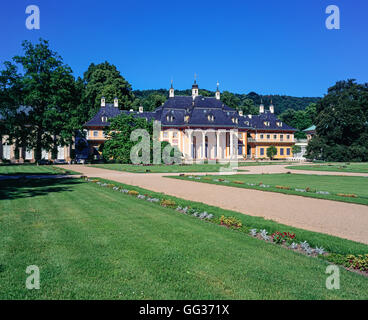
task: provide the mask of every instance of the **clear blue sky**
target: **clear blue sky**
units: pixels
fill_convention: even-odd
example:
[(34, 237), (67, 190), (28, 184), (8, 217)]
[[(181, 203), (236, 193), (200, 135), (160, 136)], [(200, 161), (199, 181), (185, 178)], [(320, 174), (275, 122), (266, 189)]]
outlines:
[[(49, 40), (52, 48), (60, 54), (77, 76), (82, 75), (91, 62), (98, 63), (106, 60), (115, 65), (135, 89), (168, 88), (173, 77), (175, 88), (182, 89), (190, 88), (196, 72), (200, 88), (215, 89), (216, 81), (220, 80), (220, 89), (241, 93), (253, 91), (263, 94), (284, 94), (296, 96), (322, 96), (337, 80), (355, 78), (360, 82), (368, 82), (368, 0), (280, 0), (174, 1), (106, 0), (102, 1), (84, 0), (11, 0), (1, 2), (0, 17), (0, 62), (7, 60), (21, 52), (21, 41), (25, 39), (35, 41), (40, 37)], [(39, 5), (41, 13), (41, 30), (28, 30), (25, 26), (25, 7), (31, 4)], [(339, 5), (341, 17), (341, 30), (327, 30), (325, 26), (326, 8), (329, 4)]]

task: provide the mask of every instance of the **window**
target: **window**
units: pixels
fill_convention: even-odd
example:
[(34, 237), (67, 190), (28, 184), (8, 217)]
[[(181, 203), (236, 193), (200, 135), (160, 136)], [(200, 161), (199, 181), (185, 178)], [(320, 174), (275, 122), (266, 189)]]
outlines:
[(101, 122), (107, 122), (107, 117), (106, 116), (102, 116), (101, 120), (103, 121)]
[(167, 114), (166, 119), (168, 122), (173, 122), (174, 118), (172, 115), (168, 115)]
[(280, 155), (284, 155), (284, 148), (280, 148)]
[(290, 135), (287, 135), (287, 140), (291, 139), (290, 138)]
[(264, 121), (264, 125), (266, 126), (270, 126), (270, 122), (268, 121)]
[(282, 127), (282, 122), (276, 122), (276, 124), (278, 127)]
[(263, 139), (264, 137), (264, 135), (262, 133), (260, 136), (260, 139)]
[(267, 135), (267, 139), (270, 139), (270, 135)]
[(287, 148), (287, 155), (290, 155), (290, 148)]
[(264, 154), (264, 148), (260, 148), (260, 155), (263, 156)]
[(280, 141), (283, 141), (283, 135), (281, 133), (280, 137)]
[(277, 134), (273, 135), (273, 139), (276, 140), (277, 139), (277, 135), (275, 135)]
[(212, 115), (208, 115), (207, 119), (208, 117), (208, 121), (213, 122), (214, 120), (214, 116)]
[(93, 135), (94, 137), (98, 137), (98, 131), (93, 131)]
[(176, 131), (173, 131), (173, 138), (177, 138), (178, 134)]
[(166, 132), (163, 132), (163, 136), (164, 138), (168, 138), (168, 132), (164, 131)]

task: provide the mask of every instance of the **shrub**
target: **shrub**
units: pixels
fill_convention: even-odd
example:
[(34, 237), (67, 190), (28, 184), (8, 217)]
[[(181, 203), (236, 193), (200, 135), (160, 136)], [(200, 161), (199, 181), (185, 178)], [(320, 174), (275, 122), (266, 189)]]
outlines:
[(161, 199), (160, 205), (166, 207), (175, 208), (176, 206), (176, 205), (175, 201), (171, 200), (167, 200), (163, 199), (162, 201)]
[(276, 231), (276, 232), (272, 234), (273, 243), (274, 242), (278, 244), (281, 244), (285, 242), (288, 244), (290, 244), (294, 241), (296, 236), (295, 233), (286, 232), (282, 232)]
[(135, 196), (139, 195), (139, 192), (138, 192), (134, 190), (129, 190), (128, 193), (130, 195)]
[(225, 217), (223, 214), (220, 219), (220, 224), (225, 226), (229, 228), (233, 228), (237, 229), (242, 227), (242, 222), (238, 219), (234, 217)]
[(348, 255), (346, 256), (344, 265), (349, 268), (351, 268), (362, 271), (368, 271), (368, 254), (364, 254), (366, 255), (358, 255), (356, 256), (352, 255)]
[(359, 197), (355, 194), (346, 194), (338, 193), (337, 196), (346, 197), (352, 198), (356, 198)]
[(276, 188), (285, 190), (289, 190), (292, 189), (288, 186), (278, 186), (277, 184)]
[(244, 184), (244, 182), (235, 180), (234, 182), (233, 180), (233, 183), (238, 184)]

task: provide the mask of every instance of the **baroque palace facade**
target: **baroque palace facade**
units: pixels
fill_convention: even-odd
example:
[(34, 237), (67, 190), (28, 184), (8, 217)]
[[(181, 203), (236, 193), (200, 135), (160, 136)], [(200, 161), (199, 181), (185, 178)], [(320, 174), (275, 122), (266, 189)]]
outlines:
[(198, 84), (194, 81), (191, 96), (176, 96), (172, 84), (169, 93), (169, 99), (161, 106), (152, 112), (145, 112), (141, 106), (138, 112), (133, 110), (127, 111), (120, 110), (116, 98), (113, 104), (107, 104), (104, 98), (101, 99), (101, 107), (94, 117), (84, 125), (91, 153), (98, 155), (99, 146), (107, 139), (104, 135), (105, 128), (109, 126), (109, 120), (123, 113), (145, 118), (149, 121), (157, 121), (161, 123), (160, 141), (168, 141), (172, 146), (176, 146), (182, 153), (185, 159), (231, 159), (235, 157), (243, 159), (267, 159), (267, 148), (274, 145), (277, 149), (276, 159), (288, 159), (293, 158), (292, 147), (295, 143), (294, 136), (295, 129), (284, 123), (275, 116), (272, 102), (267, 111), (262, 103), (259, 107), (259, 115), (245, 115), (241, 112), (227, 106), (220, 100), (220, 92), (218, 86), (214, 97), (199, 96)]

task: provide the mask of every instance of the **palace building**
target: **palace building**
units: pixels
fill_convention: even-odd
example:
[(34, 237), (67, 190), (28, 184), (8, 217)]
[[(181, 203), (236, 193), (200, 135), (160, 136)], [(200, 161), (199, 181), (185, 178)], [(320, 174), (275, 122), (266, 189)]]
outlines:
[(295, 129), (289, 126), (276, 117), (272, 103), (267, 110), (262, 103), (259, 107), (259, 115), (245, 115), (241, 112), (227, 106), (220, 99), (220, 93), (218, 83), (215, 97), (208, 97), (200, 96), (198, 85), (194, 80), (191, 96), (176, 96), (172, 83), (169, 92), (169, 98), (164, 104), (152, 112), (144, 112), (143, 107), (139, 107), (139, 111), (128, 111), (119, 109), (118, 101), (116, 97), (113, 104), (106, 103), (105, 98), (101, 98), (101, 107), (94, 117), (84, 125), (87, 135), (87, 140), (93, 154), (98, 155), (99, 146), (106, 140), (103, 132), (109, 125), (109, 120), (123, 113), (145, 118), (149, 121), (157, 121), (161, 123), (160, 141), (168, 141), (172, 146), (176, 146), (182, 153), (185, 159), (230, 159), (236, 157), (240, 159), (258, 159), (267, 158), (267, 148), (274, 145), (277, 149), (276, 159), (287, 159), (293, 157), (292, 147), (295, 143), (294, 138)]

